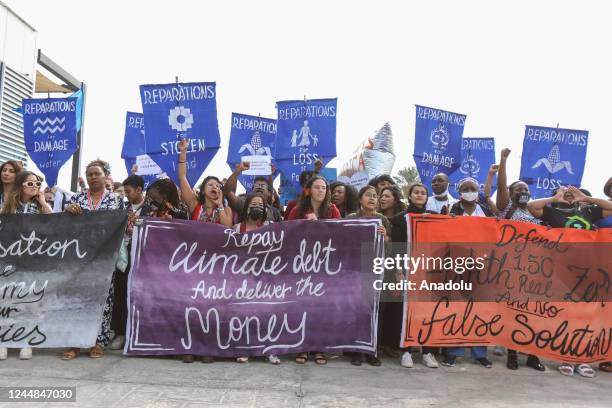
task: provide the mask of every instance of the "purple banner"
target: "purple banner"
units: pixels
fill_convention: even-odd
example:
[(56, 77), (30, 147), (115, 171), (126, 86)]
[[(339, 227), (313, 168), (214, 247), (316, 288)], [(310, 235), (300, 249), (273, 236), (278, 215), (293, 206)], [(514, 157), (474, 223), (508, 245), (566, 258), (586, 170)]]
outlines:
[(130, 272), (128, 329), (125, 353), (131, 355), (191, 354), (224, 357), (255, 356), (313, 351), (327, 352), (356, 351), (373, 354), (376, 349), (379, 293), (372, 287), (380, 277), (372, 272), (373, 256), (382, 256), (382, 241), (376, 231), (379, 219), (360, 219), (329, 221), (293, 221), (274, 224), (243, 234), (219, 225), (184, 221), (170, 222), (146, 219), (141, 226), (135, 228), (132, 244), (133, 265)]

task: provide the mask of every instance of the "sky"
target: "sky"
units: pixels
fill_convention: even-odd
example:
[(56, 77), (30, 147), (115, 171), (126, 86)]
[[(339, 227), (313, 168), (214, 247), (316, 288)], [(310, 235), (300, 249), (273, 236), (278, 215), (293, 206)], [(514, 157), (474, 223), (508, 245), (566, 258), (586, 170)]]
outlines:
[[(416, 104), (467, 114), (464, 137), (495, 137), (497, 157), (504, 146), (512, 150), (508, 163), (509, 182), (518, 178), (525, 124), (589, 130), (589, 139), (583, 185), (597, 196), (603, 196), (602, 187), (612, 171), (607, 161), (612, 145), (609, 128), (612, 62), (609, 41), (612, 35), (607, 2), (575, 1), (320, 1), (133, 1), (3, 0), (13, 10), (38, 30), (38, 48), (88, 85), (82, 164), (99, 157), (111, 162), (114, 178), (121, 181), (127, 172), (120, 157), (126, 111), (141, 111), (139, 84), (170, 83), (178, 76), (181, 82), (216, 82), (219, 127), (223, 146), (228, 146), (231, 112), (276, 118), (275, 101), (292, 99), (338, 97), (337, 140), (338, 158), (329, 165), (340, 167), (361, 141), (389, 121), (393, 132), (396, 157), (394, 172), (412, 164)], [(231, 172), (226, 163), (227, 149), (222, 147), (205, 173), (225, 177)], [(60, 174), (60, 185), (69, 186), (70, 164), (65, 165)]]

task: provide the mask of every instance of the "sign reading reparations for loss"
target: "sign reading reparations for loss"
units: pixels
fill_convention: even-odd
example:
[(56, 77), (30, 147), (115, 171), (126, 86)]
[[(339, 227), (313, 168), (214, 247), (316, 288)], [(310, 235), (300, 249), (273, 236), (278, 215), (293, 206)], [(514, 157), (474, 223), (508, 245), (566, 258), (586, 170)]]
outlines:
[(108, 295), (116, 260), (125, 229), (127, 217), (125, 211), (103, 211), (81, 215), (61, 214), (37, 215), (0, 215), (0, 347), (18, 348), (29, 347), (55, 348), (60, 347), (90, 347), (94, 345), (100, 328), (105, 301)]
[[(559, 361), (578, 363), (590, 363), (612, 360), (612, 315), (611, 311), (612, 230), (585, 231), (576, 229), (548, 229), (534, 224), (475, 217), (411, 216), (409, 222), (409, 252), (413, 257), (421, 257), (423, 262), (409, 278), (414, 284), (414, 290), (407, 291), (409, 301), (405, 302), (401, 346), (431, 345), (436, 346), (458, 346), (497, 345)], [(439, 258), (453, 260), (454, 268), (461, 264), (460, 273), (434, 262)], [(467, 265), (466, 259), (476, 260)]]
[[(341, 221), (294, 221), (269, 225), (243, 234), (219, 225), (189, 222), (147, 220), (134, 230), (132, 245), (133, 262), (129, 282), (129, 318), (125, 353), (131, 355), (187, 354), (215, 356), (255, 356), (312, 351), (357, 351), (372, 354), (376, 351), (379, 294), (372, 286), (377, 278), (371, 267), (374, 256), (382, 254), (382, 241), (376, 231), (379, 221), (372, 219)], [(369, 255), (359, 257), (362, 247), (371, 248)]]

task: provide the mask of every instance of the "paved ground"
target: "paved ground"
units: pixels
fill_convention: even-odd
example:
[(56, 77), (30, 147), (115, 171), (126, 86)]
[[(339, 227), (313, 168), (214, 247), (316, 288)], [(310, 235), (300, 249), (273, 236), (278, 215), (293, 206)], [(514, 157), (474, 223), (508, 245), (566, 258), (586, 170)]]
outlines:
[(73, 361), (67, 362), (59, 360), (56, 350), (35, 350), (34, 358), (29, 361), (19, 361), (15, 350), (11, 350), (8, 361), (0, 361), (0, 386), (77, 386), (77, 402), (37, 404), (27, 403), (0, 403), (0, 407), (58, 406), (65, 407), (197, 407), (208, 406), (299, 407), (303, 406), (364, 407), (378, 406), (393, 407), (556, 407), (612, 407), (612, 374), (599, 373), (595, 379), (569, 378), (559, 375), (554, 364), (547, 364), (548, 371), (542, 374), (524, 367), (515, 372), (506, 370), (503, 357), (494, 357), (494, 369), (485, 369), (465, 360), (453, 368), (428, 369), (417, 363), (413, 369), (402, 368), (395, 360), (386, 358), (380, 368), (368, 366), (353, 367), (343, 357), (331, 358), (327, 366), (316, 366), (312, 361), (301, 367), (286, 358), (279, 367), (260, 361), (253, 361), (243, 365), (228, 361), (205, 364), (200, 363), (184, 364), (180, 360), (167, 358), (123, 358), (119, 352), (111, 352), (103, 359), (93, 360), (84, 355)]

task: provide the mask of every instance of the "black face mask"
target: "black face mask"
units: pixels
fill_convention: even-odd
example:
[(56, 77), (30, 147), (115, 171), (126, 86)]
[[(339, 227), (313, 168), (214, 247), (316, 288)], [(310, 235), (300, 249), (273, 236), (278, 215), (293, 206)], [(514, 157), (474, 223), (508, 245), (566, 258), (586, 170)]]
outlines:
[(523, 205), (528, 203), (531, 197), (530, 193), (526, 192), (521, 192), (523, 193), (518, 193), (514, 195), (514, 202), (519, 205)]
[(263, 220), (264, 218), (265, 213), (263, 208), (259, 207), (249, 207), (248, 212), (248, 217), (252, 220), (256, 221)]
[(158, 211), (163, 210), (166, 208), (165, 204), (157, 202), (150, 197), (146, 197), (145, 201), (145, 205), (150, 209), (153, 211)]

